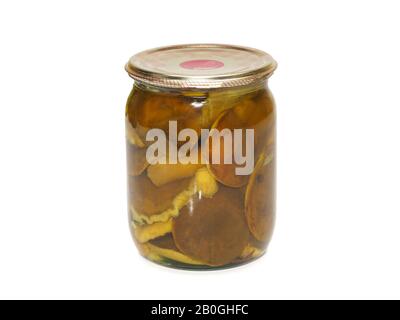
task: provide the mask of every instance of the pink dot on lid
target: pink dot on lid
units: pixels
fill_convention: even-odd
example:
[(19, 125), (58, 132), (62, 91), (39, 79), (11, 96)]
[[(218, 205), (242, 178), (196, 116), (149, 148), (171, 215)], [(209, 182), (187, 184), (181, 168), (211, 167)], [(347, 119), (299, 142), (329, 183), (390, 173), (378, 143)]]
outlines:
[(224, 66), (224, 63), (220, 61), (214, 60), (190, 60), (180, 63), (180, 67), (187, 69), (207, 70), (220, 68)]

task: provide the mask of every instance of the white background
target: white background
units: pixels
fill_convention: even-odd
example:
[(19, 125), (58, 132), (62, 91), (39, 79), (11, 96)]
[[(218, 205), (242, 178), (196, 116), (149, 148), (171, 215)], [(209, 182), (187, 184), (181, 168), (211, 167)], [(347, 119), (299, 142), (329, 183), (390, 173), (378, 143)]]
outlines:
[[(244, 298), (251, 299), (400, 298), (400, 52), (399, 35), (400, 25), (398, 1), (284, 1), (207, 1), (72, 1), (1, 1), (0, 9), (0, 298), (53, 298), (218, 299)], [(195, 42), (232, 43), (260, 48), (272, 54), (280, 65), (269, 82), (278, 105), (278, 220), (274, 237), (267, 255), (251, 265), (228, 271), (201, 273), (170, 270), (150, 264), (138, 255), (129, 234), (127, 221), (124, 130), (124, 105), (132, 84), (123, 67), (128, 58), (138, 51), (162, 45)]]

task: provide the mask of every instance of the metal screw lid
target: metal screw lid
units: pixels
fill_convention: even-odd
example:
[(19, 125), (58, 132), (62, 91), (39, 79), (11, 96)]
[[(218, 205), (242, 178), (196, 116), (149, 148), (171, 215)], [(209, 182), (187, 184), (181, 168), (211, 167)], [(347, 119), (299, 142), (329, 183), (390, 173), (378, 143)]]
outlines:
[(139, 53), (130, 58), (125, 68), (129, 75), (136, 80), (142, 82), (159, 87), (189, 89), (207, 89), (227, 87), (233, 87), (247, 85), (258, 80), (269, 77), (277, 67), (276, 61), (268, 54), (260, 50), (246, 47), (229, 45), (213, 44), (188, 44), (163, 47), (147, 50)]

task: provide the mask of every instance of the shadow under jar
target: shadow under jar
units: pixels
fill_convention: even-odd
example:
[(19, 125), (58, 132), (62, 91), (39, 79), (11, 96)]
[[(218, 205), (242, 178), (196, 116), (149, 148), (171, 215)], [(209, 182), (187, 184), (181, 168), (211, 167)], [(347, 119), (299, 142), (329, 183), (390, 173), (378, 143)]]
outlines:
[(177, 268), (206, 270), (233, 267), (249, 262), (263, 255), (272, 236), (275, 218), (275, 140), (275, 105), (272, 95), (267, 86), (267, 80), (276, 68), (276, 62), (265, 52), (250, 48), (235, 46), (201, 44), (164, 47), (141, 52), (130, 59), (126, 66), (126, 70), (135, 82), (126, 106), (126, 130), (129, 222), (133, 238), (141, 254), (148, 259), (162, 265)]

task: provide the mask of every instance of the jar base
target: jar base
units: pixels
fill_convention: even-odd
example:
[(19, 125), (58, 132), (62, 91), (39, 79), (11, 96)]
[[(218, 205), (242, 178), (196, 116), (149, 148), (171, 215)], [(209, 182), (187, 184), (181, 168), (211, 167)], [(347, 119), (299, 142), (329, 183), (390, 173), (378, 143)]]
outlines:
[(163, 267), (172, 269), (188, 271), (215, 271), (231, 269), (249, 264), (261, 258), (265, 255), (266, 251), (263, 252), (263, 253), (256, 257), (246, 260), (231, 263), (226, 265), (220, 266), (198, 265), (187, 264), (182, 262), (180, 262), (167, 258), (153, 259), (144, 255), (141, 255), (145, 260)]

